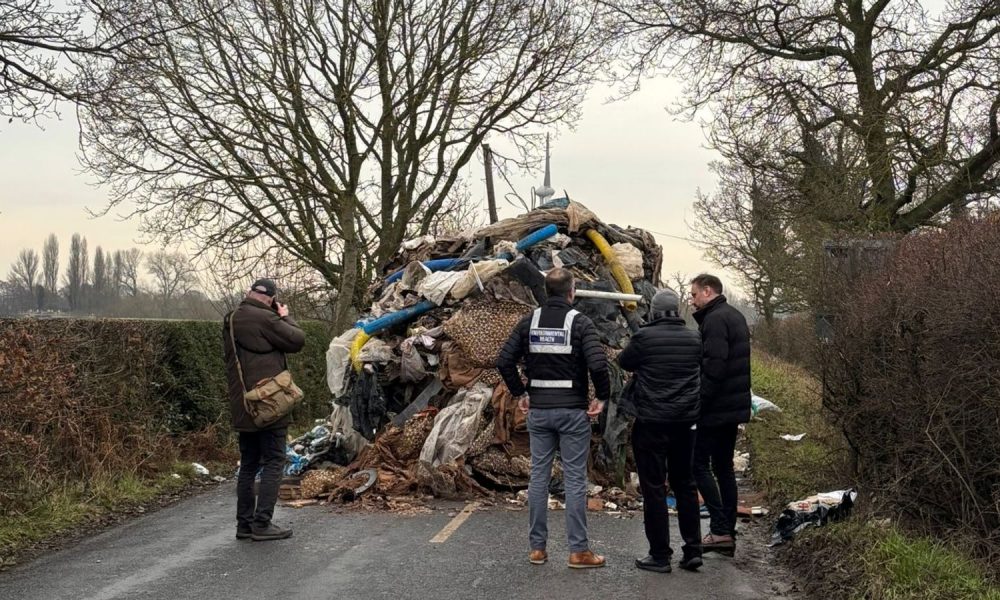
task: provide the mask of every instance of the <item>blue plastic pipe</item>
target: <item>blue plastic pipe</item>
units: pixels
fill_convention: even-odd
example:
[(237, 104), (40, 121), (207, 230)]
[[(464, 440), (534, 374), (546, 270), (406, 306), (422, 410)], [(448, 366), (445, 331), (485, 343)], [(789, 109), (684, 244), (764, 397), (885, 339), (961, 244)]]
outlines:
[(433, 302), (426, 300), (415, 305), (390, 314), (385, 315), (368, 323), (361, 328), (365, 334), (372, 335), (396, 325), (407, 322), (437, 307)]
[[(550, 224), (534, 232), (517, 242), (516, 247), (519, 253), (554, 236), (558, 233), (558, 227), (554, 224)], [(498, 258), (512, 260), (514, 256), (509, 253), (503, 253), (496, 256)]]
[[(445, 270), (458, 264), (463, 261), (458, 258), (447, 258), (445, 259), (437, 259), (426, 261), (422, 264), (433, 272)], [(405, 269), (401, 269), (386, 278), (385, 283), (389, 284), (399, 280), (402, 278)]]
[[(559, 232), (556, 225), (550, 224), (534, 232), (517, 242), (516, 247), (519, 253), (554, 236)], [(452, 258), (436, 259), (423, 262), (424, 266), (433, 272), (447, 270), (468, 263), (470, 259)], [(390, 284), (401, 279), (405, 269), (401, 269), (386, 278), (385, 283)], [(513, 260), (513, 255), (508, 253), (501, 253), (494, 258)]]

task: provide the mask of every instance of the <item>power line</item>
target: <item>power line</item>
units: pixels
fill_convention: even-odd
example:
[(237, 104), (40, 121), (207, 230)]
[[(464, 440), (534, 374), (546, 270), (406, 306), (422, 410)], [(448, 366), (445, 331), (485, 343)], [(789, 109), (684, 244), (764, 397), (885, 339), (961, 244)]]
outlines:
[(650, 230), (647, 229), (650, 233), (670, 238), (684, 241), (698, 245), (707, 245), (705, 242), (681, 236)]

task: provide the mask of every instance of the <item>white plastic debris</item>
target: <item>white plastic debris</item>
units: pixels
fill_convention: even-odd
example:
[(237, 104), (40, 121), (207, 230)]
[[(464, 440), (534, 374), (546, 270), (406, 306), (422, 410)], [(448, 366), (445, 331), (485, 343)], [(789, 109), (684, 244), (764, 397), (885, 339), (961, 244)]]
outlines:
[(794, 435), (788, 434), (781, 435), (781, 439), (788, 441), (797, 442), (802, 440), (806, 435), (806, 433), (802, 433)]
[(752, 393), (751, 403), (752, 415), (756, 416), (758, 413), (770, 411), (778, 412), (782, 412), (782, 409), (775, 404), (757, 395)]
[(198, 463), (192, 463), (192, 466), (196, 474), (203, 476), (207, 476), (211, 474), (208, 469), (202, 465)]

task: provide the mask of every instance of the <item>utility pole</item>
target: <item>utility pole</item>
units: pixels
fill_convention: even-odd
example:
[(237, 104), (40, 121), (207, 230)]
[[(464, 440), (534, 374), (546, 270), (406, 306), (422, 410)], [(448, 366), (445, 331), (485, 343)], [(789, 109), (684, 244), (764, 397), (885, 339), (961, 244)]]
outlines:
[(490, 224), (495, 223), (499, 220), (497, 210), (494, 188), (492, 168), (492, 152), (490, 146), (484, 143), (482, 146), (484, 155), (484, 162), (486, 178), (486, 187)]

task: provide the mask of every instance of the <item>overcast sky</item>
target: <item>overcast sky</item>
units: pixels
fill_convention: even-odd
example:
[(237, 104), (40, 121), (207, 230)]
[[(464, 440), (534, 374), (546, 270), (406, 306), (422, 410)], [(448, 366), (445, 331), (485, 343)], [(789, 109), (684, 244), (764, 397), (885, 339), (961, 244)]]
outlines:
[[(689, 237), (687, 222), (693, 221), (692, 205), (697, 189), (711, 190), (714, 184), (707, 168), (714, 155), (704, 147), (704, 136), (698, 124), (675, 120), (664, 108), (677, 97), (680, 88), (675, 81), (660, 79), (647, 82), (641, 91), (627, 100), (605, 103), (609, 89), (595, 89), (585, 104), (576, 130), (557, 133), (553, 140), (552, 178), (558, 197), (564, 188), (573, 199), (583, 202), (607, 222), (637, 226), (660, 233), (657, 238), (664, 248), (664, 276), (679, 270), (690, 275), (713, 268), (692, 244), (668, 236)], [(60, 240), (61, 267), (64, 271), (70, 236), (76, 231), (87, 236), (91, 258), (97, 244), (109, 251), (142, 245), (136, 222), (113, 215), (91, 219), (85, 209), (99, 210), (105, 203), (105, 194), (81, 169), (77, 159), (77, 132), (71, 109), (65, 108), (62, 120), (50, 119), (38, 126), (14, 123), (0, 125), (0, 244), (0, 277), (5, 277), (20, 248), (30, 247), (40, 251), (45, 236), (54, 232)], [(512, 180), (523, 197), (543, 180), (540, 172)], [(480, 166), (469, 167), (474, 197), (485, 197)], [(510, 189), (503, 180), (495, 181), (500, 198)], [(501, 201), (501, 216), (512, 216), (516, 211)]]

